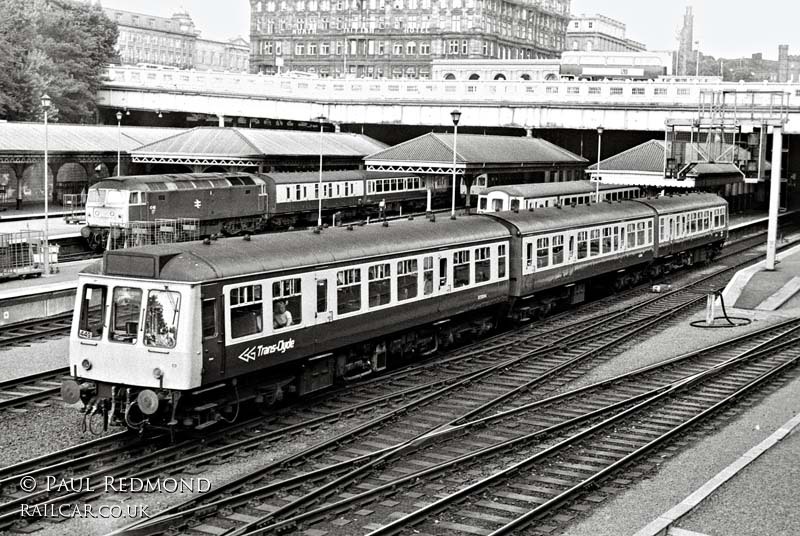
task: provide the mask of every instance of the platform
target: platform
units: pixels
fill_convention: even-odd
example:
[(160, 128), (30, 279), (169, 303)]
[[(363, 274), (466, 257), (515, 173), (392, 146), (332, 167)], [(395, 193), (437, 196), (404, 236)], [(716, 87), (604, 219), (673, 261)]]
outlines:
[(97, 261), (97, 259), (96, 259), (59, 264), (59, 272), (48, 276), (37, 277), (39, 278), (10, 280), (0, 284), (0, 300), (6, 300), (68, 289), (73, 289), (77, 288), (77, 276), (80, 271), (92, 263)]
[(766, 260), (738, 272), (726, 287), (723, 293), (723, 298), (727, 308), (732, 306), (735, 310), (749, 311), (784, 316), (800, 316), (800, 245), (776, 254), (776, 269), (768, 272), (765, 268)]

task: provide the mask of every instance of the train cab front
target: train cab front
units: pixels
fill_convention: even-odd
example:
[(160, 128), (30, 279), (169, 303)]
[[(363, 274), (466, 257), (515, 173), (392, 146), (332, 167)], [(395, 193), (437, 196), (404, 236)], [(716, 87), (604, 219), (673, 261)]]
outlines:
[(174, 426), (181, 393), (196, 387), (200, 380), (200, 372), (192, 362), (192, 317), (189, 306), (193, 289), (187, 285), (149, 281), (112, 278), (81, 273), (70, 337), (69, 364), (72, 378), (62, 382), (62, 398), (69, 404), (82, 403), (84, 408), (84, 426), (93, 433), (118, 425), (140, 430), (148, 426), (161, 427)]
[(103, 250), (109, 233), (113, 231), (117, 232), (129, 223), (130, 205), (140, 203), (140, 192), (131, 192), (106, 183), (114, 183), (114, 181), (104, 181), (91, 187), (88, 192), (85, 209), (86, 219), (86, 226), (81, 229), (81, 234), (91, 248), (95, 250)]

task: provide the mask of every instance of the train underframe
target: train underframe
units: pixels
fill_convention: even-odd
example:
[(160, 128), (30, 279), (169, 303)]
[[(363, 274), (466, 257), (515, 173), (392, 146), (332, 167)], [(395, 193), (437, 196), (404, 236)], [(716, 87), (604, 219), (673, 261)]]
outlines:
[(80, 398), (85, 405), (90, 431), (95, 414), (102, 416), (103, 427), (119, 425), (138, 430), (153, 428), (202, 430), (218, 423), (236, 421), (244, 404), (253, 404), (264, 412), (290, 399), (312, 394), (337, 385), (344, 385), (421, 359), (432, 354), (474, 341), (496, 331), (498, 327), (518, 326), (568, 308), (587, 299), (593, 288), (622, 290), (701, 262), (711, 261), (719, 254), (722, 245), (720, 241), (621, 270), (550, 289), (528, 296), (513, 298), (508, 302), (437, 321), (431, 324), (373, 339), (279, 368), (266, 369), (190, 392), (145, 389), (103, 383), (78, 385), (74, 380), (66, 386), (65, 400), (76, 402)]

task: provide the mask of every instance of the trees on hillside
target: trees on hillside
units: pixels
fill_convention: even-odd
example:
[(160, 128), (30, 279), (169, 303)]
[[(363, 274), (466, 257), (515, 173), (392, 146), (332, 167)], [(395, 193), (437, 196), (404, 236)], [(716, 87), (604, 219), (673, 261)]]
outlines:
[(67, 122), (84, 122), (92, 120), (96, 107), (96, 93), (101, 83), (103, 70), (115, 57), (114, 47), (118, 33), (116, 24), (108, 18), (99, 6), (68, 0), (0, 0), (0, 67), (0, 116), (10, 120), (38, 120), (42, 114), (39, 105), (41, 94), (46, 93), (51, 97), (53, 106), (49, 113), (50, 118)]

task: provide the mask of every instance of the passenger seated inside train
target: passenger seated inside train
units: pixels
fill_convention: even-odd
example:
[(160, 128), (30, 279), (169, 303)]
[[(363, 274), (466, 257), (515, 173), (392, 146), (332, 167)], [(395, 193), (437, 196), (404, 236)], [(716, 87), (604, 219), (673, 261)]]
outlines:
[(273, 304), (273, 329), (279, 330), (292, 325), (292, 314), (286, 308), (286, 301), (280, 300), (276, 300)]

